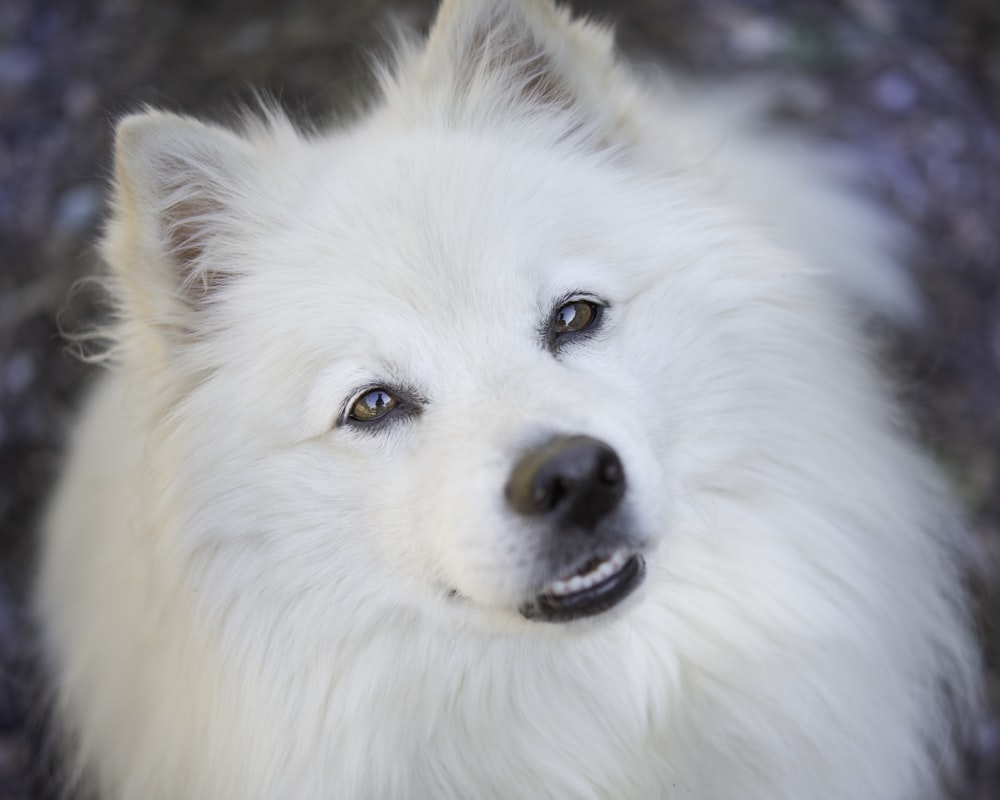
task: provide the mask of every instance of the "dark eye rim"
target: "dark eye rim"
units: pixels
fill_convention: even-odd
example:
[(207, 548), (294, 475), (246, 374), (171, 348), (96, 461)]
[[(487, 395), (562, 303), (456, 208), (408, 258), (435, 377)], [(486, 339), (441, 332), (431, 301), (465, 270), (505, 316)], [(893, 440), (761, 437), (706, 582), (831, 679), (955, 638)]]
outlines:
[[(382, 427), (394, 421), (420, 413), (424, 404), (415, 392), (394, 385), (390, 382), (372, 382), (356, 389), (348, 396), (339, 413), (337, 427), (364, 429), (370, 429)], [(383, 414), (370, 420), (365, 420), (352, 416), (351, 410), (356, 402), (369, 393), (380, 390), (393, 397), (397, 404)]]
[[(544, 330), (543, 338), (548, 349), (554, 353), (559, 351), (566, 344), (591, 337), (599, 331), (604, 320), (605, 313), (609, 307), (608, 303), (600, 297), (584, 292), (574, 292), (564, 296), (555, 303)], [(556, 328), (558, 313), (569, 304), (583, 302), (591, 307), (593, 315), (587, 326), (579, 330), (558, 332)]]

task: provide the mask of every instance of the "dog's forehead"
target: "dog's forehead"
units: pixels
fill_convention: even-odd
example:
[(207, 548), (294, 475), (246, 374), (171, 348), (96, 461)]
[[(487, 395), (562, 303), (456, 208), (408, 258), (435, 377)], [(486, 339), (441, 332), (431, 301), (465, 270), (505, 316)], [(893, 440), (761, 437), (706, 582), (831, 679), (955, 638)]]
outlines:
[(261, 263), (247, 289), (256, 308), (280, 303), (295, 311), (274, 322), (291, 326), (290, 335), (310, 340), (309, 349), (338, 349), (337, 358), (355, 353), (363, 360), (387, 350), (402, 358), (404, 349), (422, 349), (422, 336), (439, 351), (452, 342), (463, 347), (509, 329), (538, 330), (559, 300), (577, 291), (603, 296), (612, 278), (620, 285), (624, 277), (623, 262), (640, 263), (642, 258), (622, 258), (622, 248), (644, 240), (630, 231), (638, 216), (628, 200), (584, 154), (545, 151), (528, 145), (466, 136), (416, 132), (405, 137), (372, 138), (365, 149), (339, 141), (313, 143), (286, 180), (296, 188), (279, 212), (284, 215), (283, 234), (261, 242)]
[(314, 194), (303, 198), (301, 213), (309, 216), (312, 248), (325, 252), (326, 279), (348, 291), (377, 286), (380, 292), (414, 298), (462, 295), (474, 287), (476, 295), (488, 301), (490, 291), (514, 290), (524, 277), (538, 278), (540, 263), (560, 261), (559, 249), (572, 249), (574, 231), (584, 231), (588, 223), (573, 213), (574, 199), (591, 192), (584, 158), (537, 153), (531, 149), (457, 135), (446, 136), (418, 134), (375, 143), (369, 151), (343, 160), (338, 153), (316, 152), (314, 165), (307, 162)]

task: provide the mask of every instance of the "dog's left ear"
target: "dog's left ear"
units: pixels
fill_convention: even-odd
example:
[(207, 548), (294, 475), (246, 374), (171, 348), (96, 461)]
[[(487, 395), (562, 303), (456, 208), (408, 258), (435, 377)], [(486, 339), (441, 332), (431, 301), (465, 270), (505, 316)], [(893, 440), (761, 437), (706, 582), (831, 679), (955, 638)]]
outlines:
[(487, 125), (535, 111), (566, 116), (573, 128), (585, 127), (599, 138), (611, 141), (627, 136), (631, 108), (636, 101), (637, 88), (625, 69), (616, 63), (612, 32), (592, 22), (572, 18), (568, 10), (546, 0), (444, 0), (435, 20), (426, 45), (413, 72), (400, 78), (415, 77), (419, 84), (419, 94), (435, 108), (443, 108), (449, 122)]

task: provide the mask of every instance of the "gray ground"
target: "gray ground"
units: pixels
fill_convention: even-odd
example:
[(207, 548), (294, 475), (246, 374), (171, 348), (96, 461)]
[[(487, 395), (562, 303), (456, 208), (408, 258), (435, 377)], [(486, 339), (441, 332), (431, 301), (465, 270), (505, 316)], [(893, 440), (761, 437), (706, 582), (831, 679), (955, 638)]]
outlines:
[[(427, 22), (429, 0), (175, 0), (4, 0), (0, 6), (0, 551), (0, 798), (42, 797), (44, 762), (36, 747), (40, 705), (32, 698), (31, 629), (21, 609), (30, 563), (32, 524), (53, 474), (65, 428), (89, 371), (67, 354), (55, 324), (75, 280), (95, 269), (92, 241), (103, 212), (112, 119), (145, 103), (215, 115), (249, 97), (249, 87), (269, 89), (297, 118), (319, 118), (367, 88), (365, 58), (377, 44), (390, 7), (418, 26)], [(924, 331), (892, 335), (891, 360), (929, 444), (954, 479), (970, 509), (982, 570), (971, 578), (982, 601), (982, 626), (991, 673), (989, 696), (957, 798), (1000, 798), (1000, 548), (1000, 1), (990, 0), (580, 0), (574, 5), (617, 20), (621, 42), (634, 52), (656, 55), (700, 76), (778, 75), (789, 84), (785, 113), (797, 123), (857, 147), (866, 162), (868, 183), (917, 233), (911, 264), (929, 293), (932, 312)], [(67, 327), (94, 317), (94, 299), (83, 292), (62, 316)]]

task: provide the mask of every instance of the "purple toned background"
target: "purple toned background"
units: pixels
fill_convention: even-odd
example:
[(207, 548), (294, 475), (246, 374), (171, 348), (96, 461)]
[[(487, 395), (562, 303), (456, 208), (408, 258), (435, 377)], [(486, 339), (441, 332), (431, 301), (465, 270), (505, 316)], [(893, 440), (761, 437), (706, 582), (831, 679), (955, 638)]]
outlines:
[[(30, 571), (33, 523), (54, 474), (66, 428), (89, 372), (60, 341), (56, 318), (70, 329), (97, 315), (95, 299), (85, 291), (69, 301), (71, 284), (97, 269), (92, 243), (103, 213), (113, 119), (146, 103), (219, 117), (261, 88), (275, 95), (296, 119), (322, 119), (351, 104), (369, 88), (365, 59), (378, 49), (391, 12), (417, 27), (427, 24), (433, 4), (424, 0), (184, 0), (3, 0), (0, 4), (0, 779), (0, 798), (44, 797), (52, 790), (37, 743), (43, 720), (32, 662), (32, 630), (22, 608)], [(576, 7), (617, 22), (620, 42), (635, 56), (660, 58), (699, 77), (776, 76), (787, 86), (782, 112), (791, 122), (853, 146), (865, 161), (867, 183), (917, 234), (910, 260), (931, 301), (924, 330), (889, 334), (888, 354), (928, 445), (954, 480), (971, 513), (980, 572), (970, 577), (982, 602), (980, 615), (989, 668), (988, 697), (969, 754), (965, 779), (954, 795), (965, 800), (1000, 799), (1000, 378), (1000, 1), (986, 0), (578, 0)]]

